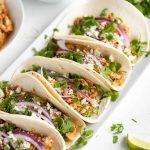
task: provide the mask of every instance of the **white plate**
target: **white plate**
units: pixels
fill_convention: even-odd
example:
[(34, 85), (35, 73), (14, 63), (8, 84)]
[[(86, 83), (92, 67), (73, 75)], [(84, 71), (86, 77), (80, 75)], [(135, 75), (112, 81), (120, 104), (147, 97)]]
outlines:
[[(1, 75), (0, 80), (9, 80), (13, 74), (16, 69), (28, 58), (32, 56), (34, 54), (32, 50), (33, 48), (42, 49), (45, 44), (44, 36), (46, 35), (50, 35), (53, 33), (53, 29), (58, 25), (70, 10), (76, 5), (78, 5), (78, 3), (73, 3), (67, 8), (53, 21), (43, 32), (22, 54), (19, 58), (17, 58), (15, 62)], [(120, 96), (120, 97), (111, 107), (107, 108), (107, 110), (103, 115), (100, 122), (95, 124), (89, 125), (89, 128), (93, 129), (95, 133), (94, 135), (96, 135), (96, 134), (103, 124), (105, 120), (109, 119), (108, 118), (119, 105), (122, 101), (124, 99), (125, 101), (125, 97), (128, 93), (130, 89), (135, 83), (144, 71), (148, 65), (149, 63), (149, 59), (143, 59), (134, 69), (131, 75), (131, 77), (128, 81), (125, 88), (121, 91)], [(80, 4), (85, 2), (84, 1), (84, 0), (80, 2)]]

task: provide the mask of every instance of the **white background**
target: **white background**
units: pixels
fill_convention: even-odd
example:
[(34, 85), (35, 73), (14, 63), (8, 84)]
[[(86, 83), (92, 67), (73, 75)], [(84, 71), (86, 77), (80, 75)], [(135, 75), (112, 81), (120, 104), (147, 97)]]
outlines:
[[(102, 126), (99, 131), (96, 135), (89, 143), (84, 149), (85, 150), (127, 150), (126, 142), (125, 137), (127, 133), (131, 133), (140, 135), (144, 138), (148, 138), (150, 141), (150, 64), (142, 74), (136, 83), (130, 90), (124, 99), (122, 99), (122, 103), (117, 108), (109, 117), (105, 123)], [(1, 52), (0, 57), (0, 73), (3, 73), (8, 66), (26, 49), (29, 45), (57, 16), (71, 1), (71, 0), (66, 1), (62, 3), (56, 4), (49, 4), (41, 2), (37, 0), (23, 0), (23, 4), (25, 9), (25, 17), (24, 24), (22, 30), (20, 34), (11, 47), (9, 47), (9, 50)], [(116, 145), (112, 143), (112, 134), (110, 131), (110, 126), (114, 123), (123, 123), (125, 129), (123, 133), (119, 137), (119, 141)], [(136, 123), (131, 120), (133, 118), (139, 122)], [(150, 58), (147, 58), (149, 62)]]

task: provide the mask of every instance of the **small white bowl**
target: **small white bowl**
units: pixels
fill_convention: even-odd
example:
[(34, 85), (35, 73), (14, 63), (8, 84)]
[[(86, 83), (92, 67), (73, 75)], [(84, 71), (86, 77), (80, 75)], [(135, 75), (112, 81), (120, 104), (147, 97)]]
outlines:
[(4, 47), (0, 49), (0, 51), (2, 51), (12, 44), (14, 40), (15, 40), (19, 33), (21, 29), (23, 23), (24, 17), (24, 9), (22, 3), (22, 1), (20, 0), (5, 0), (6, 7), (7, 7), (11, 18), (14, 26), (14, 29), (5, 45), (4, 46)]

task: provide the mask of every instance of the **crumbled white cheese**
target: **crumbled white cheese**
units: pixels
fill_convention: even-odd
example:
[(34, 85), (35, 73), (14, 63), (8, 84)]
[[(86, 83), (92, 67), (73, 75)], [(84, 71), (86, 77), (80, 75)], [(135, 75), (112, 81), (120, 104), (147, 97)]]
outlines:
[(21, 91), (21, 87), (17, 87), (16, 89), (16, 93), (20, 93)]
[(26, 149), (30, 148), (31, 144), (29, 142), (25, 141), (24, 140), (23, 144), (22, 144), (24, 149)]
[(49, 103), (47, 103), (46, 106), (47, 110), (50, 110), (51, 107)]
[(92, 69), (94, 69), (94, 65), (92, 64), (86, 64), (87, 68), (94, 70)]
[(114, 58), (111, 54), (109, 57), (109, 60), (112, 62), (114, 62)]
[(81, 100), (81, 104), (85, 104), (86, 102), (86, 98), (85, 98)]

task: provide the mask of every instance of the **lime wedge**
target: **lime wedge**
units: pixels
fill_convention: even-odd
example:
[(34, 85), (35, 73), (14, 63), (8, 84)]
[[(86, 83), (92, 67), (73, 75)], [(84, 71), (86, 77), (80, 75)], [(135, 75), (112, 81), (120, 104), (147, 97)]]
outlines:
[(150, 142), (147, 142), (135, 137), (131, 136), (132, 135), (127, 135), (127, 140), (128, 146), (130, 150), (150, 150)]

